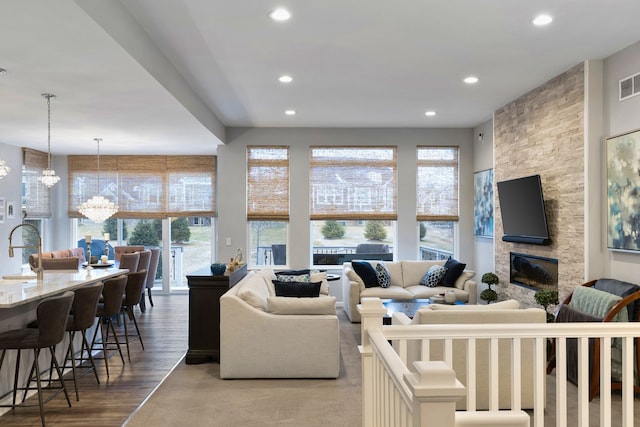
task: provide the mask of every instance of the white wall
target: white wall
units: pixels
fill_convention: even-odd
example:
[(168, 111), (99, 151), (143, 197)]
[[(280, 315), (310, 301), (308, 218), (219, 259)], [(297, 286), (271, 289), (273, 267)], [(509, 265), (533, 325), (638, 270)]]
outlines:
[[(0, 224), (0, 275), (14, 274), (20, 272), (21, 260), (21, 254), (20, 250), (16, 250), (15, 257), (11, 258), (8, 256), (9, 234), (12, 228), (21, 222), (21, 187), (22, 165), (22, 152), (21, 148), (0, 143), (0, 159), (4, 160), (6, 164), (12, 169), (7, 176), (0, 180), (0, 198), (5, 198), (5, 210), (4, 215), (6, 215), (6, 202), (14, 202), (17, 209), (15, 219), (8, 219), (5, 217), (4, 222)], [(14, 236), (14, 244), (21, 242), (21, 234), (18, 230)]]
[[(473, 269), (473, 141), (471, 129), (367, 129), (303, 128), (229, 128), (227, 132), (227, 144), (218, 148), (218, 252), (220, 260), (226, 260), (235, 254), (238, 247), (247, 248), (247, 235), (245, 201), (246, 197), (246, 145), (286, 145), (290, 147), (290, 243), (289, 266), (293, 268), (304, 268), (309, 266), (311, 257), (309, 219), (308, 171), (309, 159), (309, 147), (313, 145), (394, 145), (398, 147), (398, 224), (397, 235), (399, 259), (417, 259), (419, 233), (416, 218), (415, 178), (416, 172), (416, 146), (423, 145), (460, 146), (460, 214), (458, 251), (457, 258), (468, 263), (468, 268)], [(225, 246), (226, 237), (232, 238), (232, 246)]]
[[(605, 59), (604, 64), (604, 132), (605, 138), (630, 131), (640, 129), (640, 95), (623, 101), (618, 101), (618, 83), (620, 79), (631, 75), (640, 72), (640, 41)], [(606, 276), (639, 284), (638, 272), (640, 267), (640, 253), (627, 253), (612, 251), (608, 251), (605, 255), (606, 259), (605, 272)], [(604, 215), (602, 244), (606, 249), (606, 199), (603, 199), (603, 209)], [(603, 164), (601, 182), (606, 182), (606, 168), (603, 154)]]
[[(493, 168), (494, 161), (493, 154), (493, 120), (489, 120), (473, 129), (473, 171), (477, 172)], [(495, 251), (494, 238), (474, 236), (474, 262), (476, 270), (476, 275), (475, 279), (478, 284), (478, 294), (488, 286), (480, 282), (482, 275), (487, 272), (495, 272)], [(495, 192), (495, 181), (494, 184), (494, 200), (497, 195)], [(482, 133), (482, 138), (478, 137)]]

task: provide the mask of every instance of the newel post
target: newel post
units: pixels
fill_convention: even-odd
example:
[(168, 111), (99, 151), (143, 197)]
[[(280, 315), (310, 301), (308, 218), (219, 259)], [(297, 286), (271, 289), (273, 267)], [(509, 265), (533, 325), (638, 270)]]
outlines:
[(456, 401), (466, 394), (465, 387), (457, 379), (453, 370), (443, 361), (418, 361), (413, 363), (417, 371), (405, 374), (405, 381), (411, 390), (414, 397), (413, 404), (413, 427), (420, 427), (436, 426), (441, 427), (455, 427)]
[(367, 330), (382, 329), (382, 317), (386, 314), (386, 310), (379, 298), (368, 298), (366, 297), (361, 299), (361, 303), (356, 306), (361, 315), (361, 335), (362, 345), (358, 346), (361, 354), (362, 376), (362, 425), (365, 427), (373, 425), (373, 367), (372, 352), (369, 338)]

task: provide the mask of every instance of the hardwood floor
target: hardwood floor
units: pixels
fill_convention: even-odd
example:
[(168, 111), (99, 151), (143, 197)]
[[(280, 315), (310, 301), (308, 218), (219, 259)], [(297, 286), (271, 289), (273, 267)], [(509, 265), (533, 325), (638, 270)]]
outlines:
[[(136, 308), (136, 314), (145, 346), (145, 351), (141, 349), (139, 341), (135, 341), (130, 345), (131, 361), (127, 360), (126, 351), (123, 346), (125, 362), (124, 366), (118, 356), (110, 357), (109, 362), (110, 377), (107, 378), (103, 360), (96, 361), (101, 384), (97, 384), (93, 372), (78, 378), (80, 397), (80, 401), (76, 401), (71, 376), (66, 376), (72, 407), (68, 408), (64, 395), (60, 394), (44, 405), (47, 426), (85, 426), (89, 425), (97, 427), (120, 426), (145, 399), (186, 352), (188, 345), (188, 294), (175, 294), (173, 295), (153, 295), (155, 307), (150, 307), (147, 303), (147, 310), (143, 314)], [(37, 426), (41, 425), (38, 407), (18, 407), (0, 417), (0, 425), (4, 427), (17, 426)], [(37, 404), (36, 396), (29, 399)]]

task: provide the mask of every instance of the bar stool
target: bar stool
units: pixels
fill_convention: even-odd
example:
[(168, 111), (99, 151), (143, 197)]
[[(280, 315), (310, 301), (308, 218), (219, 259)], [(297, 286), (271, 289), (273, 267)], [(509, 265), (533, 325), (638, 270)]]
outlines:
[[(130, 353), (129, 348), (130, 338), (139, 339), (143, 350), (144, 350), (144, 345), (137, 322), (134, 311), (134, 307), (139, 304), (146, 281), (147, 270), (141, 270), (133, 273), (128, 273), (127, 283), (125, 289), (125, 294), (122, 299), (121, 310), (125, 340), (127, 351), (129, 361), (130, 359)], [(136, 335), (130, 335), (128, 331), (127, 321), (127, 317), (135, 323)]]
[[(13, 400), (11, 405), (0, 405), (0, 407), (16, 407), (16, 396), (18, 390), (37, 390), (42, 426), (45, 426), (43, 389), (41, 384), (39, 362), (40, 349), (48, 348), (61, 385), (55, 394), (45, 401), (48, 401), (57, 395), (60, 391), (64, 392), (69, 408), (71, 405), (61, 370), (55, 355), (54, 346), (62, 341), (65, 335), (65, 328), (72, 304), (74, 296), (73, 292), (66, 292), (62, 295), (44, 299), (37, 305), (36, 314), (39, 328), (26, 328), (11, 330), (0, 334), (0, 347), (3, 351), (0, 360), (0, 370), (7, 350), (18, 350), (14, 377)], [(26, 387), (19, 387), (17, 383), (19, 374), (21, 350), (33, 349), (34, 359)], [(29, 387), (29, 382), (35, 373), (37, 388)]]
[[(96, 328), (92, 339), (91, 350), (102, 350), (104, 357), (92, 357), (95, 359), (104, 359), (107, 376), (109, 376), (108, 356), (107, 352), (110, 350), (117, 350), (124, 365), (124, 359), (113, 323), (113, 317), (118, 316), (121, 309), (122, 300), (127, 280), (127, 275), (122, 275), (104, 281), (104, 285), (102, 293), (103, 302), (98, 303), (96, 315), (102, 321), (99, 321), (99, 327)], [(113, 343), (108, 340), (109, 329), (111, 329), (114, 339)], [(99, 328), (101, 332), (101, 341), (96, 341), (98, 330)]]
[(141, 255), (137, 252), (133, 253), (127, 253), (121, 254), (119, 264), (119, 269), (128, 269), (130, 273), (138, 270), (138, 267), (140, 256)]
[[(136, 271), (145, 270), (148, 274), (149, 270), (150, 262), (152, 254), (149, 249), (147, 249), (138, 252), (140, 256), (138, 266)], [(144, 296), (142, 296), (139, 305), (141, 312), (145, 312), (146, 308), (144, 304)], [(143, 287), (140, 293), (144, 293), (144, 285)], [(146, 275), (145, 277), (145, 284), (146, 282)]]
[[(160, 248), (151, 248), (151, 257), (147, 274), (146, 284), (147, 294), (151, 307), (155, 306), (152, 299), (152, 289), (155, 283), (156, 275), (159, 263), (160, 255)], [(140, 306), (141, 311), (144, 312), (146, 311), (146, 305), (145, 300), (143, 295), (141, 299)]]
[[(89, 360), (90, 366), (86, 372), (92, 369), (98, 384), (100, 383), (91, 350), (86, 337), (86, 330), (94, 324), (96, 316), (99, 300), (104, 286), (102, 281), (94, 284), (85, 286), (76, 290), (71, 312), (66, 325), (66, 330), (69, 335), (69, 344), (65, 355), (65, 359), (63, 369), (68, 368), (67, 361), (71, 360), (71, 365), (75, 390), (76, 398), (79, 402), (79, 395), (76, 374), (76, 368), (82, 365), (83, 362)], [(77, 332), (81, 332), (82, 340), (80, 355), (76, 358), (74, 347), (74, 340)], [(83, 357), (85, 349), (87, 353), (87, 358)], [(79, 366), (75, 365), (78, 360)]]

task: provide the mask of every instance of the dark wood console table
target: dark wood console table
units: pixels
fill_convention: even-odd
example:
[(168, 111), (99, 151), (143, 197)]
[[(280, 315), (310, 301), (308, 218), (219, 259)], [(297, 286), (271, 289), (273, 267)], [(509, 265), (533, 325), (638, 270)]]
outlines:
[(208, 267), (199, 270), (187, 276), (189, 292), (189, 328), (188, 343), (189, 347), (186, 356), (186, 364), (196, 364), (211, 361), (219, 362), (220, 358), (220, 312), (219, 299), (228, 289), (238, 283), (247, 273), (246, 264), (233, 271), (228, 271), (223, 275), (213, 275)]

